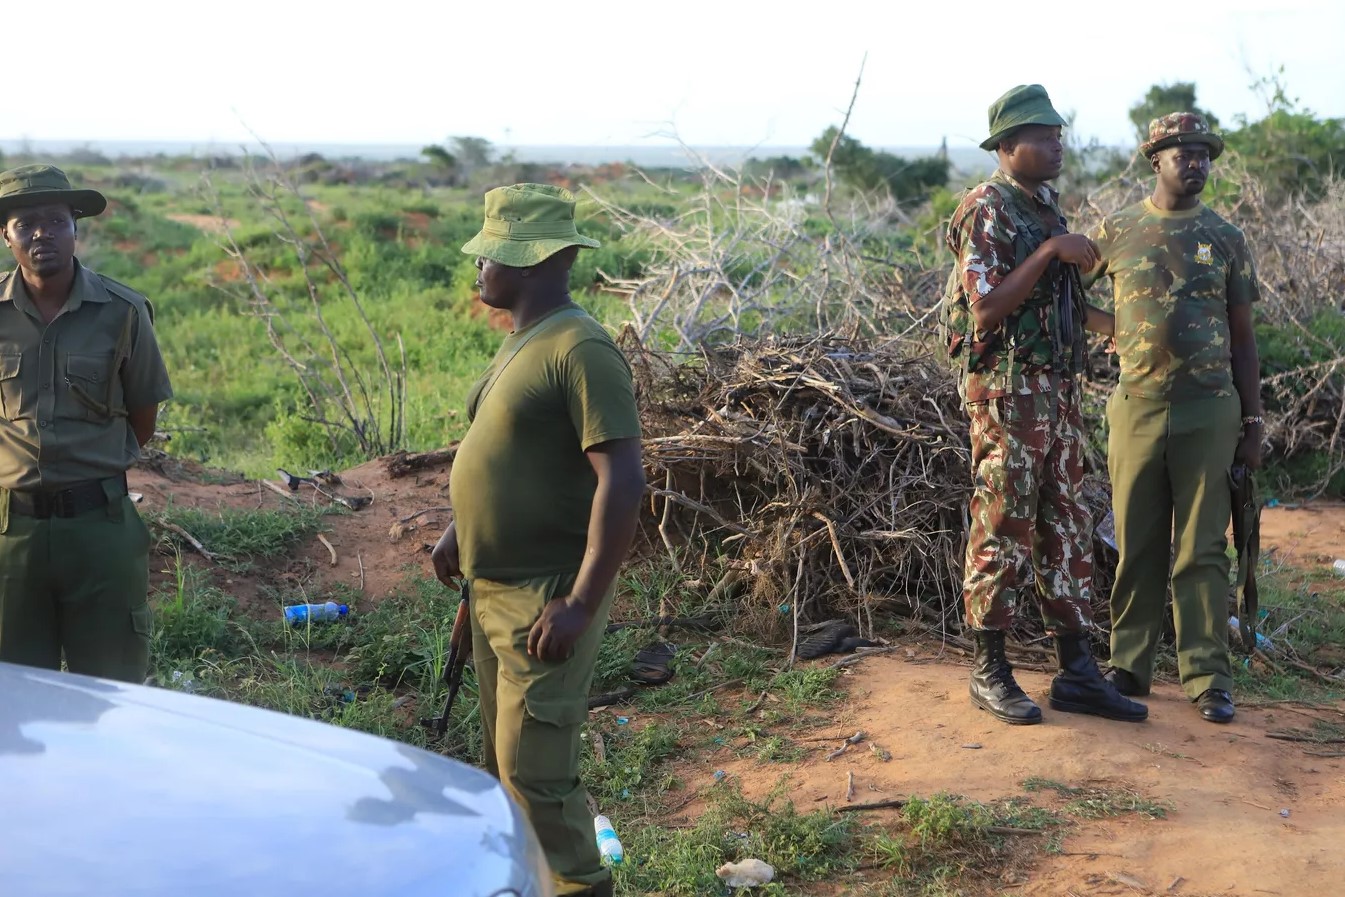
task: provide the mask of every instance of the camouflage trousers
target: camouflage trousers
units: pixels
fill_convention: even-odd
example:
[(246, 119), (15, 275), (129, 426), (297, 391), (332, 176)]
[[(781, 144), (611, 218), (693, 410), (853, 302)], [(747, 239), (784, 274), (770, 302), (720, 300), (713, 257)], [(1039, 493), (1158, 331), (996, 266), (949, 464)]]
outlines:
[(973, 629), (1009, 629), (1024, 592), (1034, 586), (1048, 633), (1091, 628), (1092, 550), (1092, 520), (1083, 499), (1084, 443), (1078, 386), (1066, 379), (1055, 387), (1027, 395), (1011, 395), (968, 405), (974, 489), (971, 501), (964, 588), (967, 625)]

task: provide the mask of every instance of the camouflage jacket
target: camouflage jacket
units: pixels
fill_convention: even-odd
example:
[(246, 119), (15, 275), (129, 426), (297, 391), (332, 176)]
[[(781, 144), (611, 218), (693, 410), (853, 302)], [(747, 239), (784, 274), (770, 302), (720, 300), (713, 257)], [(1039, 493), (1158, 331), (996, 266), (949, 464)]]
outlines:
[(1034, 394), (1054, 389), (1051, 373), (1077, 370), (1075, 347), (1082, 344), (1082, 319), (1074, 320), (1071, 334), (1061, 334), (1056, 303), (1061, 269), (1053, 263), (1022, 305), (990, 332), (977, 331), (969, 314), (969, 307), (999, 286), (1007, 275), (1053, 234), (1065, 232), (1065, 219), (1058, 205), (1058, 193), (1044, 185), (1031, 197), (1008, 175), (998, 170), (990, 180), (966, 192), (950, 222), (946, 241), (957, 262), (944, 301), (947, 307), (967, 309), (961, 322), (955, 310), (950, 317), (948, 352), (963, 375), (962, 389), (965, 402), (983, 401), (1009, 394)]
[(1120, 365), (1120, 388), (1143, 397), (1171, 401), (1234, 395), (1228, 308), (1258, 301), (1259, 290), (1253, 263), (1241, 231), (1203, 204), (1191, 210), (1172, 212), (1157, 209), (1148, 198), (1105, 219), (1091, 234), (1101, 250), (1101, 263), (1087, 276), (1090, 282), (1106, 275), (1114, 279), (1115, 335)]

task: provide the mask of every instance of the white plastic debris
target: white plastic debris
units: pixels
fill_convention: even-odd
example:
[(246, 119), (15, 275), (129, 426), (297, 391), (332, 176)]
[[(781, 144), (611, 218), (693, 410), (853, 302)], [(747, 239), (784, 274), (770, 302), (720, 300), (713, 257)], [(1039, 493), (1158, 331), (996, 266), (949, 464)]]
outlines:
[(730, 887), (739, 888), (749, 888), (767, 884), (773, 880), (775, 872), (774, 868), (768, 864), (758, 859), (753, 858), (734, 863), (726, 863), (716, 870), (716, 875)]

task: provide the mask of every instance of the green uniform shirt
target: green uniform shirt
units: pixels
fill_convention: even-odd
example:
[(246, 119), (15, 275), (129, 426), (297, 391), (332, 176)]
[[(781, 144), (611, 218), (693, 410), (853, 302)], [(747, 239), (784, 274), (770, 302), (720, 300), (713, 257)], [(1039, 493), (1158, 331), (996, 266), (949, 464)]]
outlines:
[(1185, 211), (1162, 211), (1147, 199), (1103, 220), (1092, 235), (1101, 252), (1101, 262), (1089, 275), (1089, 281), (1105, 276), (1113, 278), (1117, 353), (1120, 361), (1120, 386), (1130, 393), (1147, 398), (1171, 401), (1234, 395), (1228, 308), (1258, 301), (1259, 289), (1253, 263), (1241, 231), (1204, 205)]
[[(450, 473), (450, 498), (455, 514), (461, 570), (470, 578), (509, 580), (577, 572), (583, 559), (597, 480), (584, 451), (603, 442), (641, 436), (629, 364), (601, 325), (573, 305), (567, 305), (504, 340), (497, 356), (468, 396), (469, 430), (459, 447)], [(482, 391), (498, 370), (498, 376), (483, 398)]]
[(172, 389), (152, 327), (152, 313), (146, 298), (125, 286), (93, 272), (76, 262), (75, 277), (69, 299), (58, 316), (47, 325), (27, 293), (21, 274), (15, 271), (0, 275), (0, 406), (0, 487), (18, 491), (57, 490), (78, 482), (109, 477), (126, 471), (141, 455), (126, 412), (159, 404), (172, 396)]

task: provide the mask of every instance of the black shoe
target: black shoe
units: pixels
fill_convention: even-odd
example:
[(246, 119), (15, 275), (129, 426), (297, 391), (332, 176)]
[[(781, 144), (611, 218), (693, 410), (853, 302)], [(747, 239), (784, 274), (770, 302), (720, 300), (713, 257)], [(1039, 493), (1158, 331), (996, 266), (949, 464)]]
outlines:
[(1111, 666), (1104, 675), (1104, 679), (1111, 683), (1121, 695), (1133, 697), (1138, 696), (1149, 696), (1150, 688), (1141, 686), (1135, 676), (1127, 670)]
[(1226, 690), (1211, 688), (1201, 693), (1197, 700), (1199, 712), (1204, 719), (1216, 723), (1226, 723), (1231, 722), (1235, 715), (1235, 708), (1231, 694)]
[(1058, 634), (1055, 639), (1060, 671), (1052, 682), (1049, 703), (1052, 708), (1058, 711), (1091, 714), (1118, 721), (1141, 722), (1148, 717), (1147, 707), (1123, 696), (1112, 683), (1102, 676), (1092, 656), (1087, 634), (1083, 631)]
[(1015, 725), (1028, 725), (1040, 723), (1042, 719), (1041, 710), (1017, 684), (1005, 655), (1005, 632), (998, 630), (976, 630), (975, 635), (975, 655), (969, 690), (972, 702), (1004, 722)]

